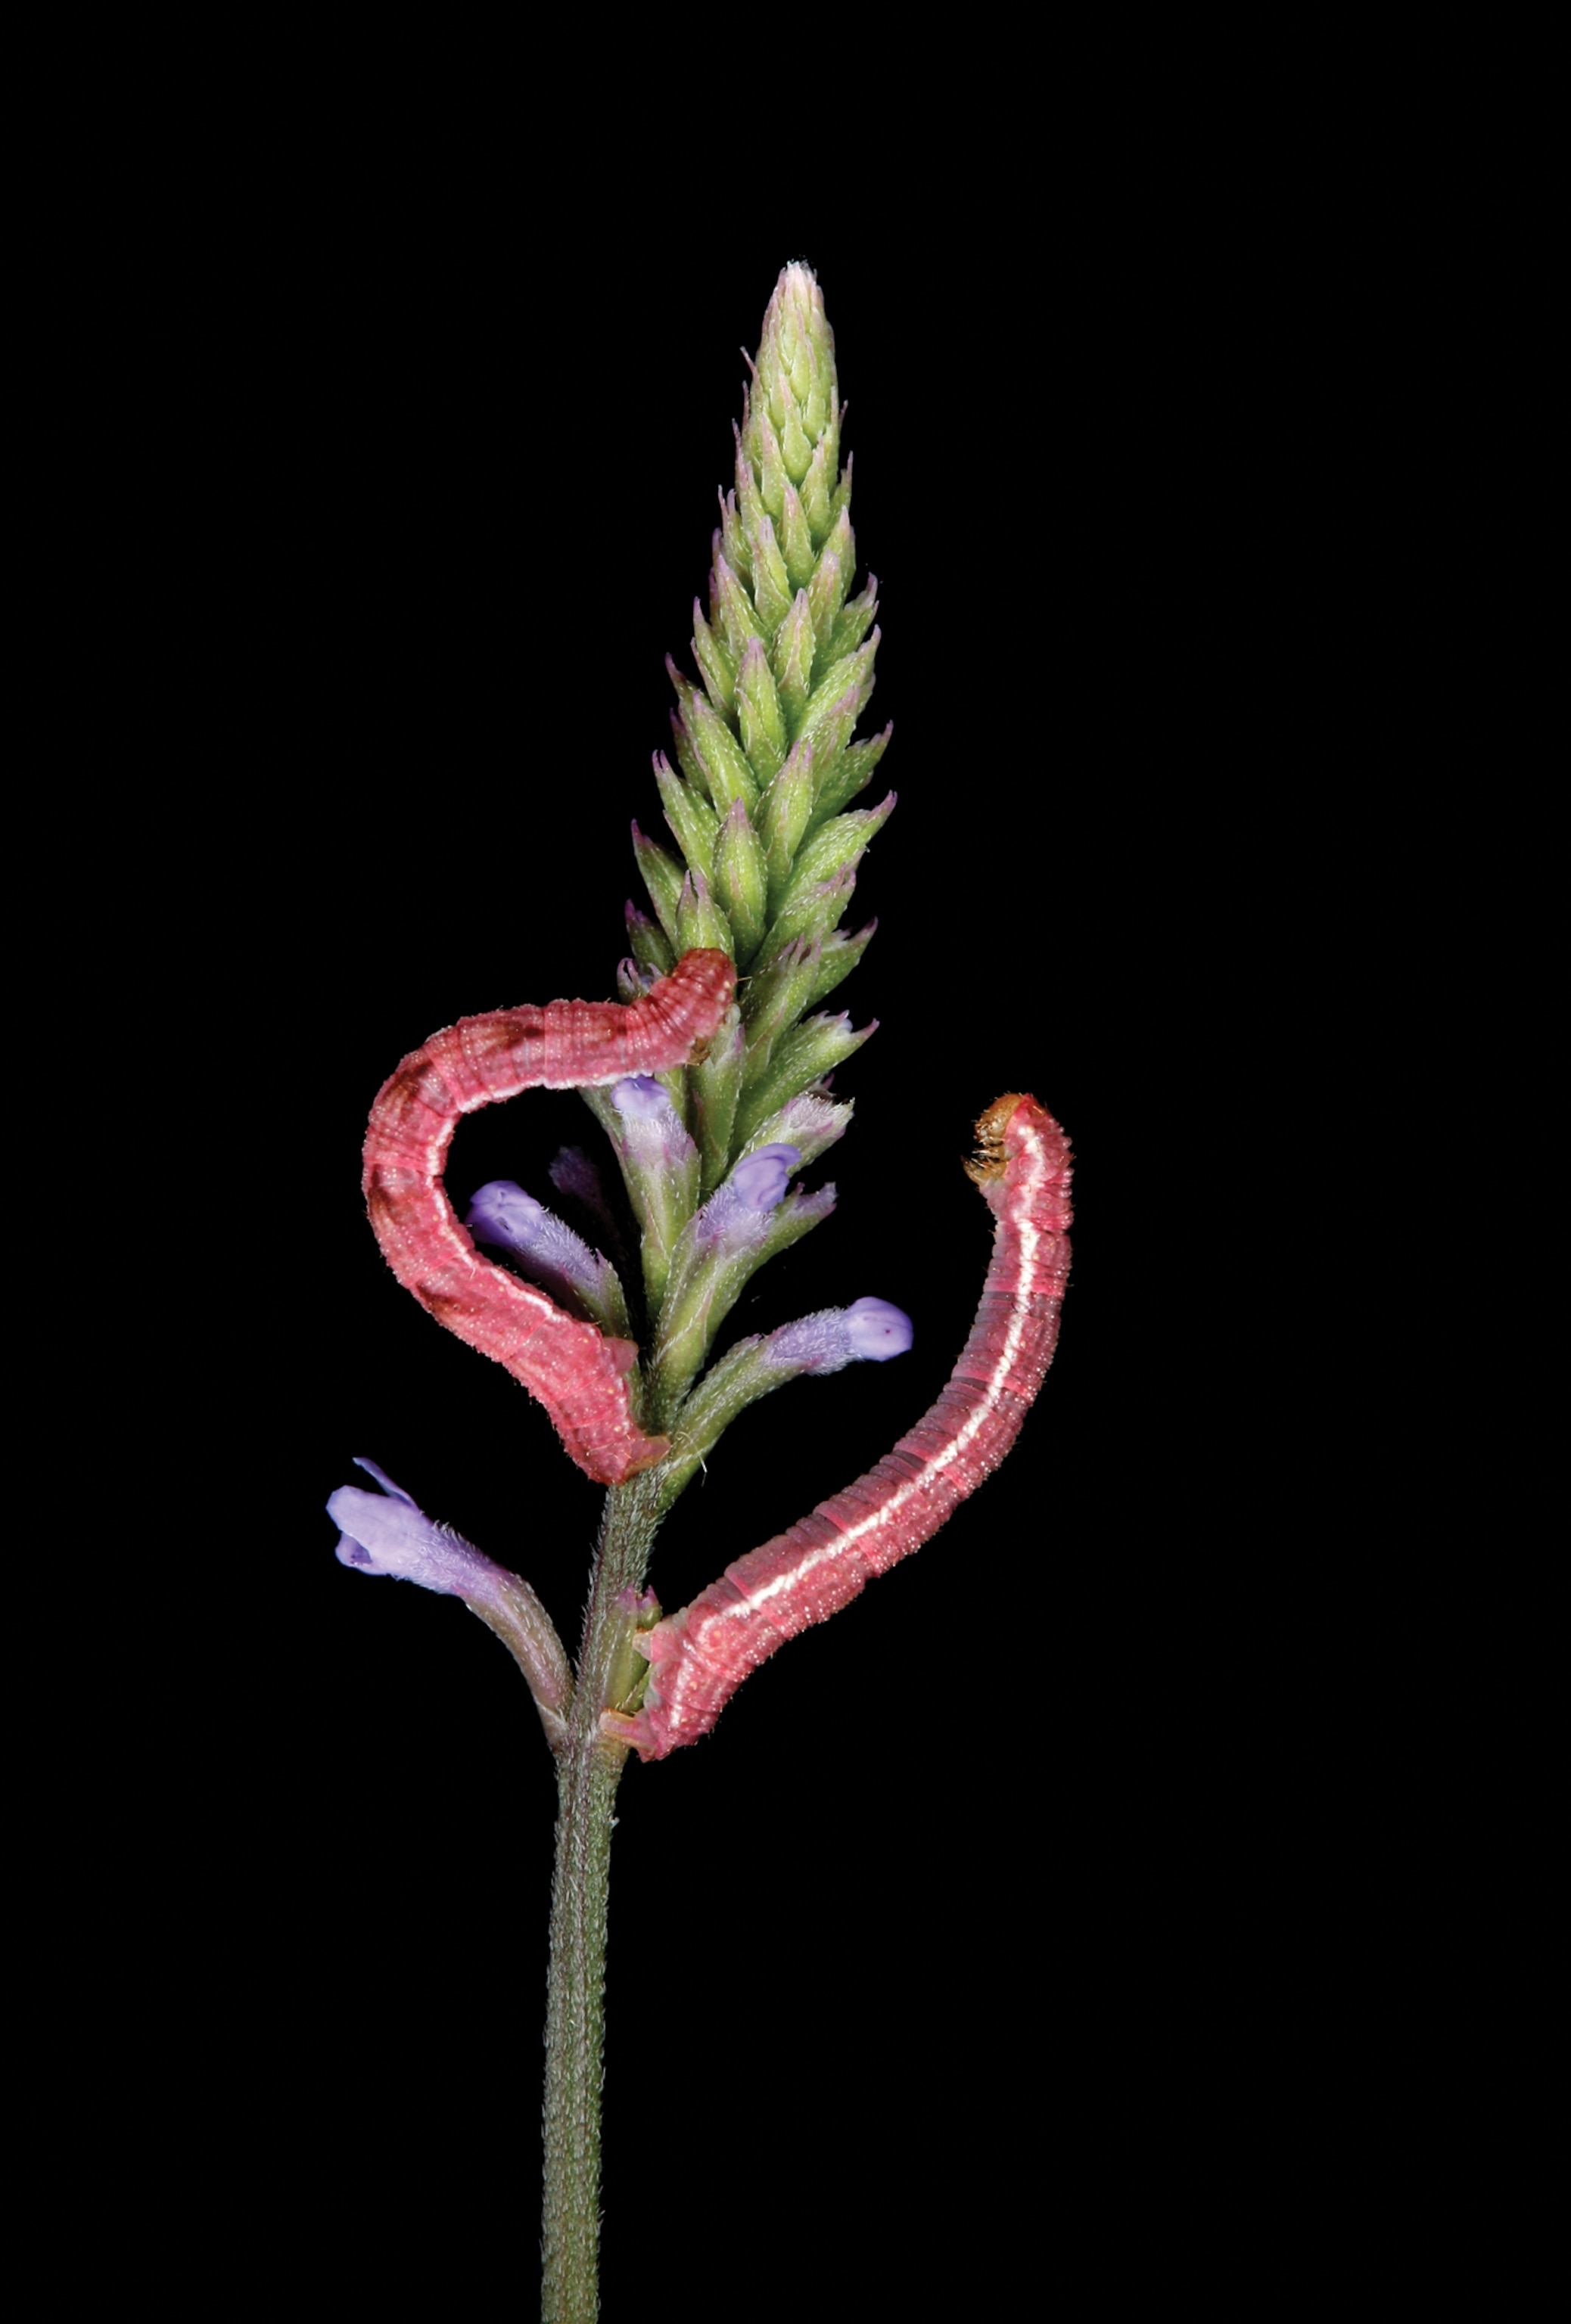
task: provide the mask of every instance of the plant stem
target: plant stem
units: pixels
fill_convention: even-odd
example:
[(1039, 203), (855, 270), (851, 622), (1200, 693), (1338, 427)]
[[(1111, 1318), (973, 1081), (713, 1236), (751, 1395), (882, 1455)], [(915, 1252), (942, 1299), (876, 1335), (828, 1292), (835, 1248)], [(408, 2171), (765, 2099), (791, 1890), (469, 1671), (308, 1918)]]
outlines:
[(622, 1591), (641, 1586), (659, 1519), (655, 1471), (608, 1490), (594, 1567), (568, 1743), (559, 1758), (559, 1803), (549, 1969), (544, 2115), (543, 2316), (546, 2324), (593, 2324), (599, 2313), (597, 2283), (601, 2105), (604, 2074), (604, 1993), (613, 1804), (627, 1751), (605, 1738), (598, 1728), (612, 1664), (628, 1618), (615, 1602)]

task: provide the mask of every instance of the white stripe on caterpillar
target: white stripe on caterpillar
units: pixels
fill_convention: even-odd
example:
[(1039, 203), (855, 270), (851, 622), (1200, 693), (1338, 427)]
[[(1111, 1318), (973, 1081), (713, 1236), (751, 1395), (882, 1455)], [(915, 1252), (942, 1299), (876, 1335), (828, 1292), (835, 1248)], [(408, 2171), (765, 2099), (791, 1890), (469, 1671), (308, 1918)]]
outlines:
[(653, 1760), (707, 1732), (744, 1679), (790, 1637), (826, 1618), (859, 1594), (868, 1582), (926, 1542), (1010, 1450), (1052, 1357), (1068, 1266), (1070, 1154), (1063, 1131), (1033, 1097), (1011, 1093), (996, 1102), (976, 1124), (982, 1152), (968, 1168), (996, 1214), (994, 1248), (975, 1324), (948, 1383), (929, 1412), (869, 1473), (772, 1540), (738, 1560), (689, 1606), (659, 1623), (640, 1645), (652, 1665), (643, 1708), (633, 1718), (607, 1712), (601, 1720), (606, 1734)]

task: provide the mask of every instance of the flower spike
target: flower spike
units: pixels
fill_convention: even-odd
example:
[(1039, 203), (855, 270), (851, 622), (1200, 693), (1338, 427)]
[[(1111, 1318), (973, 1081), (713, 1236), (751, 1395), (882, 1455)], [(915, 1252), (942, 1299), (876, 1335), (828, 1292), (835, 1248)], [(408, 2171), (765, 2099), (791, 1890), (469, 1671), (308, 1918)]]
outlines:
[(366, 1139), (363, 1184), (373, 1228), (395, 1276), (447, 1327), (506, 1368), (546, 1406), (571, 1458), (600, 1482), (619, 1483), (663, 1457), (668, 1440), (646, 1434), (634, 1415), (628, 1386), (638, 1351), (628, 1339), (606, 1337), (593, 1323), (567, 1315), (544, 1292), (481, 1259), (447, 1197), (441, 1176), (454, 1130), (461, 1115), (530, 1089), (598, 1086), (679, 1066), (715, 1032), (732, 1003), (735, 970), (723, 952), (689, 951), (648, 994), (628, 1005), (560, 1001), (466, 1018), (405, 1058), (374, 1101)]
[(689, 1606), (656, 1625), (642, 1647), (652, 1665), (643, 1707), (636, 1715), (602, 1714), (604, 1731), (653, 1760), (707, 1732), (742, 1681), (786, 1640), (850, 1603), (870, 1580), (921, 1546), (999, 1462), (1012, 1444), (1052, 1357), (1068, 1266), (1070, 1155), (1063, 1131), (1033, 1097), (1015, 1094), (997, 1100), (976, 1125), (982, 1151), (968, 1169), (996, 1215), (995, 1244), (975, 1322), (948, 1383), (930, 1410), (868, 1474), (767, 1544), (739, 1559)]

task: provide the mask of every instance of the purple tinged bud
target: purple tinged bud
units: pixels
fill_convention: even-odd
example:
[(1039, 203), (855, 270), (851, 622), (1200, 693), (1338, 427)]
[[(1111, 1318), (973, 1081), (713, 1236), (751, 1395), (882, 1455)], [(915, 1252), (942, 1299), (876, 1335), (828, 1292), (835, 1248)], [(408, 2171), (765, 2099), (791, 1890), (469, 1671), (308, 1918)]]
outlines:
[(766, 1222), (785, 1194), (790, 1170), (800, 1164), (800, 1149), (784, 1143), (762, 1148), (741, 1160), (693, 1220), (693, 1232), (698, 1244), (710, 1249), (719, 1245), (738, 1252), (759, 1240)]
[(475, 1238), (507, 1251), (518, 1259), (530, 1278), (555, 1296), (576, 1295), (593, 1305), (604, 1298), (607, 1262), (576, 1233), (513, 1181), (489, 1182), (476, 1191), (464, 1222)]
[(915, 1335), (910, 1316), (892, 1304), (871, 1296), (856, 1300), (846, 1312), (847, 1335), (855, 1360), (883, 1361), (910, 1351)]
[(658, 980), (659, 972), (652, 967), (641, 964), (633, 955), (619, 960), (616, 972), (616, 982), (619, 997), (624, 1006), (635, 1001), (646, 995)]
[(872, 1296), (857, 1300), (850, 1308), (820, 1311), (779, 1329), (763, 1342), (763, 1352), (770, 1365), (797, 1371), (831, 1372), (856, 1360), (883, 1361), (907, 1351), (912, 1344), (913, 1329), (910, 1316), (892, 1304)]
[(651, 1076), (639, 1074), (626, 1077), (615, 1085), (611, 1093), (612, 1104), (624, 1119), (652, 1120), (668, 1111), (674, 1112), (669, 1096), (659, 1082)]
[(639, 1074), (625, 1077), (610, 1089), (611, 1103), (621, 1122), (617, 1142), (625, 1160), (640, 1170), (682, 1170), (697, 1157), (696, 1148), (665, 1088), (652, 1076)]
[(519, 1244), (527, 1248), (539, 1222), (549, 1217), (544, 1206), (514, 1182), (488, 1182), (476, 1192), (465, 1223), (477, 1238), (504, 1245)]
[(798, 1148), (784, 1143), (763, 1146), (737, 1164), (730, 1176), (729, 1184), (741, 1202), (750, 1209), (760, 1212), (772, 1210), (784, 1196), (790, 1170), (800, 1164), (801, 1155)]

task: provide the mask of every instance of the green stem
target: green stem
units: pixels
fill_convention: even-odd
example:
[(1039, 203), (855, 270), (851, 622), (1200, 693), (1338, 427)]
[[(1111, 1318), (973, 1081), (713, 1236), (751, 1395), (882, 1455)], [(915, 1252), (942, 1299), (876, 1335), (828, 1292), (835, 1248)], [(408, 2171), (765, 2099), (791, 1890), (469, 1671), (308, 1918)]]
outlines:
[(613, 1805), (627, 1751), (602, 1736), (598, 1723), (627, 1617), (615, 1602), (623, 1590), (641, 1587), (658, 1522), (658, 1471), (607, 1492), (593, 1574), (568, 1742), (559, 1757), (559, 1803), (549, 1969), (544, 2116), (543, 2315), (546, 2324), (593, 2324), (599, 2313), (597, 2282), (601, 2104), (604, 2073), (604, 1993)]

